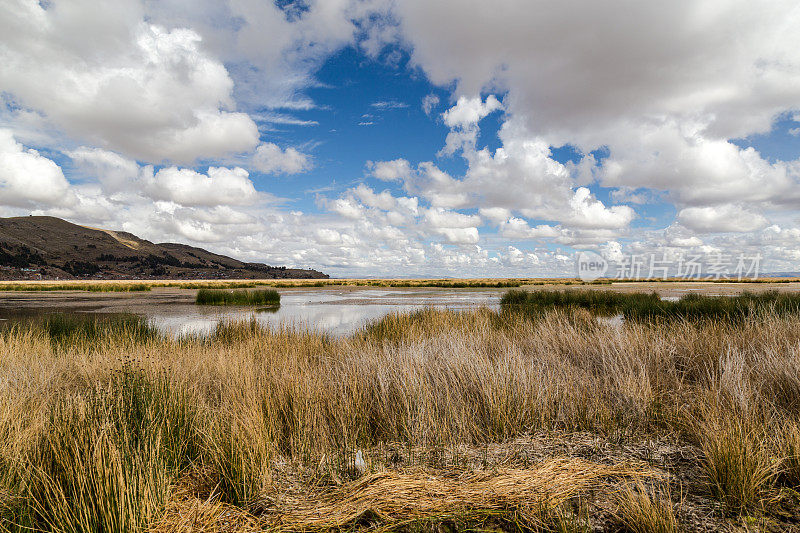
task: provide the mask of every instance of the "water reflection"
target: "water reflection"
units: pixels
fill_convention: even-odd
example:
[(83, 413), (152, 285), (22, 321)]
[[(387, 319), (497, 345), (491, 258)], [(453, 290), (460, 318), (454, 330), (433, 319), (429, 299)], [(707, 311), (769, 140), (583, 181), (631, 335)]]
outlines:
[(406, 312), (430, 306), (453, 309), (461, 309), (485, 306), (497, 309), (504, 289), (469, 289), (409, 288), (388, 289), (368, 288), (315, 288), (311, 289), (281, 289), (281, 306), (274, 308), (258, 308), (238, 306), (206, 306), (194, 304), (194, 291), (173, 289), (155, 289), (149, 293), (77, 293), (3, 294), (0, 298), (0, 319), (16, 320), (28, 316), (52, 312), (108, 313), (133, 313), (147, 317), (159, 330), (174, 336), (205, 334), (212, 332), (220, 321), (254, 319), (263, 324), (272, 327), (288, 326), (337, 335), (348, 335), (372, 320), (378, 319), (393, 311)]
[(159, 329), (174, 335), (197, 334), (208, 334), (221, 320), (247, 320), (251, 318), (271, 327), (283, 326), (310, 330), (337, 335), (348, 335), (372, 320), (378, 319), (392, 312), (406, 312), (430, 306), (454, 309), (462, 309), (481, 306), (499, 307), (500, 290), (406, 290), (380, 290), (370, 289), (348, 290), (291, 290), (281, 291), (281, 304), (279, 308), (257, 309), (238, 307), (210, 307), (187, 305), (155, 308), (145, 313)]

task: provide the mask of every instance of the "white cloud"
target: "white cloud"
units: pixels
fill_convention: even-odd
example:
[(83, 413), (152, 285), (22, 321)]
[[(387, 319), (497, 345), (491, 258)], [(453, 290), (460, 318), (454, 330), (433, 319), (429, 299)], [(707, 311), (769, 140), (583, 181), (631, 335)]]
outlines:
[(695, 235), (690, 237), (675, 237), (669, 240), (668, 243), (671, 246), (683, 248), (688, 248), (699, 247), (703, 245), (703, 241)]
[(580, 187), (575, 192), (569, 203), (571, 212), (565, 220), (572, 226), (577, 228), (600, 229), (618, 229), (628, 226), (635, 216), (635, 212), (629, 206), (613, 206), (608, 208), (601, 202), (592, 196), (590, 190), (584, 187)]
[(500, 234), (504, 237), (517, 240), (528, 240), (526, 239), (539, 240), (545, 238), (551, 238), (561, 236), (561, 231), (557, 228), (547, 225), (540, 225), (532, 228), (526, 220), (514, 217), (512, 217), (500, 224)]
[(499, 224), (509, 219), (512, 215), (510, 210), (506, 208), (500, 207), (491, 207), (487, 208), (480, 208), (479, 212), (481, 216), (491, 221), (495, 224)]
[(469, 98), (461, 96), (453, 107), (449, 109), (442, 115), (445, 125), (453, 129), (458, 128), (465, 129), (475, 125), (482, 119), (492, 112), (497, 110), (502, 109), (502, 105), (498, 99), (493, 95), (489, 95), (484, 102), (480, 97)]
[(437, 95), (433, 94), (428, 94), (423, 97), (422, 101), (421, 106), (425, 114), (429, 116), (431, 115), (434, 108), (439, 105), (440, 99)]
[(409, 162), (404, 159), (397, 159), (390, 161), (379, 161), (375, 162), (371, 161), (367, 161), (367, 167), (371, 174), (371, 176), (384, 181), (407, 180), (411, 175), (411, 168)]
[(448, 242), (454, 244), (476, 244), (479, 240), (479, 234), (478, 229), (474, 227), (458, 228), (443, 227), (441, 228), (435, 228), (435, 232), (443, 235)]
[(767, 201), (784, 202), (791, 199), (798, 199), (797, 187), (800, 183), (800, 173), (796, 167), (781, 161), (769, 163), (753, 147), (741, 148), (726, 140), (707, 138), (701, 129), (684, 127), (673, 122), (654, 124), (631, 131), (626, 135), (617, 135), (617, 141), (610, 142), (611, 156), (603, 164), (600, 175), (602, 184), (610, 186), (645, 187), (670, 192), (678, 202), (696, 205), (748, 201), (760, 202)]
[(309, 170), (312, 166), (311, 158), (307, 155), (291, 147), (282, 150), (280, 147), (273, 143), (262, 143), (257, 148), (252, 158), (252, 168), (261, 172), (269, 174), (295, 174)]
[(424, 162), (419, 164), (419, 172), (405, 182), (406, 189), (413, 194), (419, 194), (426, 198), (434, 207), (459, 208), (468, 205), (469, 201), (468, 193), (464, 192), (461, 183), (447, 174), (431, 162)]
[(410, 107), (406, 103), (393, 100), (389, 100), (387, 101), (379, 101), (371, 103), (370, 106), (379, 110), (400, 109)]
[(315, 237), (317, 241), (321, 244), (328, 245), (333, 245), (341, 243), (342, 239), (341, 234), (337, 231), (332, 229), (326, 228), (318, 228), (315, 232)]
[(370, 207), (376, 207), (385, 210), (389, 210), (395, 208), (395, 199), (390, 192), (385, 190), (380, 193), (376, 193), (370, 188), (361, 183), (354, 191), (353, 191), (362, 203)]
[(167, 29), (147, 22), (139, 4), (123, 2), (100, 6), (93, 2), (55, 3), (45, 7), (32, 0), (14, 0), (5, 10), (0, 32), (5, 37), (0, 48), (0, 89), (12, 94), (20, 104), (42, 112), (69, 135), (141, 160), (188, 162), (200, 157), (210, 158), (253, 148), (259, 139), (256, 125), (247, 115), (233, 110), (233, 83), (222, 63), (209, 55), (202, 46), (200, 35), (188, 28)]
[(176, 167), (170, 167), (159, 170), (148, 183), (148, 191), (151, 197), (158, 200), (164, 200), (187, 206), (251, 205), (257, 200), (258, 195), (250, 179), (247, 171), (241, 168), (209, 167), (207, 174), (201, 174), (189, 169), (180, 169)]
[(794, 29), (800, 22), (800, 16), (791, 0), (756, 3), (740, 0), (725, 2), (685, 0), (666, 3), (612, 1), (600, 4), (585, 2), (542, 5), (521, 0), (503, 0), (489, 3), (473, 1), (454, 10), (450, 3), (410, 0), (394, 4), (405, 38), (412, 44), (412, 60), (442, 87), (456, 80), (459, 94), (477, 94), (481, 89), (498, 86), (509, 90), (507, 101), (512, 112), (526, 115), (533, 134), (547, 134), (556, 146), (580, 137), (601, 139), (591, 144), (602, 144), (610, 127), (622, 126), (653, 116), (706, 116), (716, 136), (730, 138), (768, 129), (773, 117), (782, 111), (796, 109), (800, 88), (798, 66), (800, 36)]
[(764, 228), (768, 225), (767, 219), (758, 213), (750, 212), (739, 206), (729, 204), (711, 207), (693, 207), (682, 209), (677, 216), (678, 221), (689, 229), (702, 233), (723, 232), (749, 232)]
[(474, 149), (479, 131), (478, 125), (480, 121), (489, 114), (497, 110), (502, 109), (502, 105), (494, 95), (488, 95), (484, 103), (480, 97), (469, 98), (461, 96), (453, 107), (444, 112), (442, 117), (445, 124), (451, 129), (446, 138), (445, 145), (438, 155), (451, 155), (460, 150), (469, 151)]
[[(462, 179), (415, 188), (422, 196), (462, 195), (454, 206), (505, 209), (526, 218), (556, 222), (562, 229), (561, 241), (575, 245), (626, 234), (636, 213), (628, 206), (605, 205), (578, 187), (613, 186), (612, 201), (644, 205), (666, 201), (674, 204), (685, 234), (671, 237), (674, 247), (708, 246), (692, 233), (757, 231), (771, 220), (788, 216), (800, 203), (800, 162), (768, 159), (741, 141), (751, 135), (768, 132), (777, 118), (796, 111), (800, 95), (800, 33), (791, 30), (800, 24), (800, 13), (789, 0), (780, 0), (766, 5), (738, 0), (726, 3), (684, 0), (667, 4), (613, 2), (597, 6), (579, 2), (545, 6), (514, 0), (486, 3), (474, 2), (455, 10), (446, 4), (411, 0), (393, 5), (415, 66), (422, 68), (433, 82), (445, 88), (455, 82), (458, 104), (442, 116), (451, 130), (440, 154), (449, 155), (461, 150), (470, 168)], [(504, 94), (502, 105), (506, 121), (500, 132), (501, 148), (492, 152), (477, 147), (477, 123), (486, 113), (486, 104), (474, 95), (488, 92)], [(560, 165), (551, 158), (548, 147), (569, 144), (581, 155), (600, 149), (603, 157), (584, 156), (577, 164)], [(647, 207), (638, 214), (647, 219)]]
[[(196, 1), (117, 2), (9, 0), (0, 21), (0, 122), (13, 130), (0, 137), (0, 201), (3, 214), (32, 210), (129, 230), (149, 238), (209, 243), (217, 250), (280, 263), (326, 266), (340, 274), (525, 272), (564, 269), (572, 247), (586, 247), (614, 257), (624, 252), (762, 250), (779, 265), (797, 267), (796, 211), (800, 201), (800, 161), (781, 161), (746, 146), (751, 134), (768, 132), (777, 117), (796, 117), (800, 88), (800, 13), (789, 0), (764, 3), (679, 0), (675, 3), (568, 3), (543, 5), (517, 0), (453, 3), (338, 0), (285, 5), (253, 0)], [(387, 191), (357, 184), (334, 199), (317, 199), (321, 214), (288, 212), (268, 204), (242, 168), (273, 174), (293, 174), (312, 168), (311, 156), (260, 137), (275, 132), (273, 125), (309, 126), (318, 122), (293, 113), (317, 106), (303, 91), (318, 84), (314, 72), (337, 50), (354, 43), (370, 57), (395, 66), (396, 49), (382, 55), (382, 46), (401, 44), (411, 54), (410, 71), (423, 72), (440, 87), (419, 102), (425, 114), (439, 113), (449, 131), (439, 155), (459, 155), (461, 161), (424, 161), (412, 166), (400, 143), (393, 161), (367, 162), (365, 177), (386, 181)], [(480, 145), (482, 119), (499, 110), (503, 116), (498, 138)], [(560, 164), (549, 147), (570, 144), (581, 161)], [(409, 106), (404, 102), (388, 99), (369, 105), (373, 114)], [(50, 150), (68, 155), (74, 164), (62, 172)], [(449, 91), (450, 109), (441, 109), (440, 91)], [(557, 250), (524, 249), (546, 243), (564, 247)], [(169, 164), (157, 172), (147, 162)], [(484, 222), (498, 228), (482, 235)], [(379, 119), (362, 115), (363, 126)]]
[(619, 242), (615, 241), (609, 241), (604, 245), (600, 247), (600, 251), (604, 258), (610, 261), (618, 263), (624, 259), (624, 255), (622, 250), (622, 246)]
[(440, 208), (425, 210), (425, 220), (430, 224), (435, 227), (466, 228), (481, 225), (481, 218), (476, 215), (468, 215)]
[(0, 204), (19, 207), (31, 206), (40, 203), (52, 206), (66, 204), (73, 200), (69, 190), (69, 183), (64, 176), (60, 167), (53, 161), (41, 155), (35, 150), (26, 148), (16, 141), (10, 130), (0, 128)]
[(363, 214), (363, 207), (351, 198), (339, 198), (332, 202), (330, 209), (344, 218), (357, 220), (362, 218)]
[(513, 246), (508, 246), (506, 254), (498, 253), (498, 259), (500, 263), (505, 263), (511, 266), (520, 267), (539, 266), (541, 262), (538, 256), (534, 253), (524, 252)]
[(83, 146), (66, 153), (78, 166), (91, 175), (96, 176), (103, 185), (106, 191), (112, 193), (127, 189), (137, 180), (140, 174), (140, 167), (136, 162), (125, 158), (116, 153), (100, 149)]

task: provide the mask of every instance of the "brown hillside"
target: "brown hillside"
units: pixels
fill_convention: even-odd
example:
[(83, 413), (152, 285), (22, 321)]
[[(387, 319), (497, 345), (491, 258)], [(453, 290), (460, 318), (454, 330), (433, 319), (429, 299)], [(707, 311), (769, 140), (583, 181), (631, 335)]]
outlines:
[(126, 232), (116, 231), (80, 226), (55, 217), (31, 216), (0, 218), (0, 279), (260, 279), (283, 278), (327, 278), (328, 276), (314, 270), (293, 269), (256, 263), (247, 263), (199, 248), (177, 243), (153, 243)]

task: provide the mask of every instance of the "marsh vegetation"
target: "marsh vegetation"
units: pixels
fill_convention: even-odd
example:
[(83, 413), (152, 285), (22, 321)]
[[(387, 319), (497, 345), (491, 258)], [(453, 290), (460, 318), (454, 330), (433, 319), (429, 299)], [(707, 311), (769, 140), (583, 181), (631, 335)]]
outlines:
[(554, 309), (582, 309), (603, 315), (619, 314), (627, 319), (640, 320), (674, 319), (695, 320), (741, 320), (748, 317), (800, 314), (800, 293), (768, 291), (758, 293), (746, 292), (730, 296), (707, 295), (692, 293), (673, 300), (662, 299), (658, 293), (625, 293), (606, 290), (536, 290), (532, 291), (509, 291), (501, 299), (501, 309), (510, 312), (520, 312), (533, 317)]
[(92, 531), (425, 530), (490, 528), (514, 531), (587, 531), (594, 527), (626, 531), (655, 531), (786, 528), (800, 515), (800, 316), (768, 307), (735, 320), (634, 320), (615, 328), (602, 325), (585, 308), (551, 306), (531, 314), (521, 309), (454, 311), (432, 310), (390, 315), (349, 337), (336, 338), (297, 330), (267, 330), (255, 322), (221, 323), (209, 337), (172, 339), (141, 329), (124, 316), (89, 325), (67, 320), (17, 324), (0, 331), (0, 531)]
[(275, 306), (280, 305), (280, 294), (275, 289), (249, 290), (202, 289), (197, 291), (195, 302), (200, 305), (245, 305), (268, 306)]
[(7, 282), (5, 283), (0, 283), (0, 291), (29, 292), (33, 292), (42, 291), (46, 292), (53, 291), (76, 291), (99, 292), (139, 292), (150, 291), (153, 285), (145, 282), (73, 282), (51, 283), (21, 283)]

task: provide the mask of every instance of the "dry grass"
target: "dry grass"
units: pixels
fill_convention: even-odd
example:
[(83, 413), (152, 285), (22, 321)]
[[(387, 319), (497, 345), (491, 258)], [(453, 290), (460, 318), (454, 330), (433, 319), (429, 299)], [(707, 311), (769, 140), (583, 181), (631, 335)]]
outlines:
[(560, 513), (567, 502), (592, 490), (609, 489), (620, 480), (651, 478), (655, 475), (651, 469), (631, 464), (609, 465), (572, 458), (551, 458), (524, 469), (505, 468), (445, 475), (439, 470), (415, 467), (401, 471), (379, 471), (331, 488), (321, 487), (285, 494), (280, 498), (268, 497), (257, 504), (258, 516), (220, 502), (206, 495), (191, 481), (192, 489), (182, 491), (170, 504), (164, 517), (153, 529), (160, 532), (185, 530), (186, 526), (197, 524), (202, 531), (237, 530), (331, 531), (350, 530), (362, 527), (396, 530), (433, 520), (475, 524), (513, 522), (523, 529), (545, 527), (566, 521)]
[(747, 513), (762, 507), (772, 483), (777, 473), (778, 459), (770, 454), (768, 448), (768, 436), (763, 427), (755, 427), (750, 419), (731, 417), (730, 412), (722, 412), (718, 410), (702, 421), (699, 428), (700, 442), (704, 457), (701, 463), (712, 495), (724, 504), (728, 512), (736, 514)]
[[(403, 529), (406, 520), (452, 520), (473, 528), (486, 521), (504, 529), (533, 528), (563, 502), (609, 497), (608, 479), (665, 470), (684, 477), (694, 498), (716, 497), (732, 513), (767, 513), (764, 505), (781, 486), (795, 484), (797, 440), (784, 430), (796, 426), (800, 391), (800, 317), (770, 316), (735, 323), (628, 323), (619, 328), (601, 325), (585, 312), (549, 312), (533, 320), (484, 310), (464, 313), (428, 310), (407, 315), (394, 315), (346, 339), (293, 331), (270, 332), (248, 322), (221, 327), (210, 339), (168, 339), (156, 335), (121, 340), (115, 335), (100, 335), (98, 343), (53, 343), (46, 330), (34, 324), (0, 333), (0, 530), (126, 531), (148, 527), (160, 530), (243, 530), (262, 527), (297, 530), (362, 527), (359, 518), (380, 528)], [(479, 451), (533, 434), (569, 435), (580, 430), (629, 449), (640, 440), (673, 438), (696, 451), (671, 460), (654, 456), (584, 459), (585, 445), (534, 460), (517, 453), (493, 464)], [(648, 516), (659, 513), (658, 503), (628, 499)], [(198, 489), (184, 489), (186, 475), (204, 473)], [(362, 450), (364, 465), (353, 459)]]
[(555, 508), (613, 478), (627, 478), (653, 475), (649, 471), (627, 465), (605, 465), (578, 459), (553, 458), (526, 469), (503, 469), (490, 472), (470, 472), (457, 477), (446, 477), (427, 471), (392, 472), (386, 471), (374, 473), (330, 491), (312, 492), (285, 499), (268, 514), (271, 525), (298, 531), (339, 529), (354, 525), (369, 517), (391, 527), (399, 523), (453, 515), (463, 517), (469, 514), (481, 521), (497, 515), (512, 514), (521, 524), (535, 524), (541, 520), (543, 510)]
[[(21, 281), (0, 283), (0, 291), (70, 291), (115, 292), (148, 291), (154, 287), (168, 287), (190, 289), (237, 289), (261, 287), (284, 288), (311, 288), (351, 286), (355, 287), (438, 288), (506, 288), (530, 285), (560, 285), (585, 284), (579, 280), (559, 278), (552, 279), (538, 278), (487, 278), (483, 279), (308, 279), (214, 280), (123, 280), (117, 281), (95, 280), (71, 282), (51, 281)], [(607, 284), (611, 281), (597, 281), (590, 284)]]
[(617, 508), (615, 515), (621, 529), (631, 533), (674, 533), (680, 530), (669, 487), (649, 487), (639, 481), (635, 486), (626, 483), (617, 495)]
[(800, 491), (800, 425), (794, 421), (786, 424), (782, 432), (777, 433), (778, 449), (777, 455), (783, 458), (783, 463), (780, 469), (780, 474), (783, 478), (788, 486)]
[(0, 283), (0, 291), (30, 292), (39, 291), (76, 291), (99, 292), (141, 292), (150, 291), (153, 285), (145, 282), (117, 282), (95, 281), (88, 281), (86, 282), (61, 282), (51, 283), (43, 282), (39, 283), (33, 282), (10, 282)]
[(431, 288), (513, 288), (531, 286), (605, 286), (618, 284), (622, 286), (636, 284), (635, 291), (648, 291), (660, 288), (668, 288), (673, 285), (714, 284), (714, 292), (721, 290), (718, 285), (729, 284), (758, 287), (765, 284), (787, 284), (800, 282), (800, 278), (724, 279), (717, 280), (705, 279), (626, 279), (622, 280), (600, 279), (588, 283), (576, 278), (495, 278), (385, 279), (266, 279), (184, 280), (82, 280), (78, 281), (34, 280), (6, 281), (0, 282), (0, 291), (74, 291), (109, 292), (147, 291), (152, 288), (165, 287), (191, 289), (237, 289), (262, 287), (283, 288), (360, 287)]

